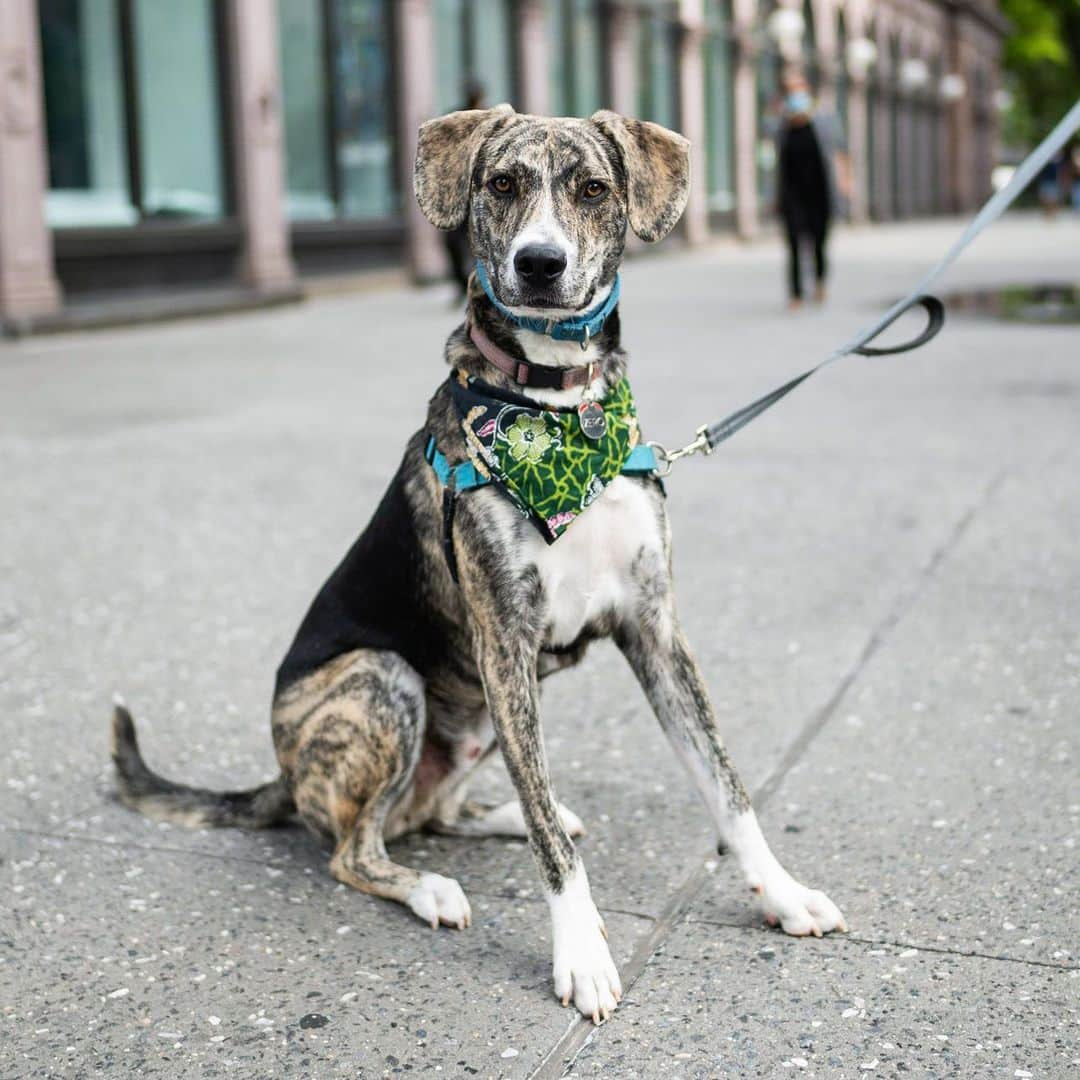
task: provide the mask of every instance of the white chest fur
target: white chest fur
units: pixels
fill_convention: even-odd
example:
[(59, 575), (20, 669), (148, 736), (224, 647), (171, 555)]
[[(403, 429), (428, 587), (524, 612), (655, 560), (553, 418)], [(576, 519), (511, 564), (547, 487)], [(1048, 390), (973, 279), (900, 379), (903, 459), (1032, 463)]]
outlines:
[(605, 616), (630, 610), (636, 590), (632, 568), (642, 549), (660, 550), (662, 543), (654, 499), (638, 482), (619, 476), (611, 482), (600, 497), (583, 512), (554, 544), (548, 546), (532, 527), (522, 555), (538, 568), (547, 604), (545, 645), (565, 646), (573, 643), (587, 625)]

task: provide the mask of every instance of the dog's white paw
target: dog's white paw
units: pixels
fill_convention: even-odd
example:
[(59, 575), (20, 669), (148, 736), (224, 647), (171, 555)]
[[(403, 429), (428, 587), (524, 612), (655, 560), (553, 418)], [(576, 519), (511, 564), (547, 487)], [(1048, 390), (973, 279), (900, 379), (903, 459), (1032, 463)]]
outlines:
[(550, 897), (553, 925), (553, 973), (555, 994), (564, 1006), (572, 1002), (583, 1015), (599, 1025), (611, 1015), (622, 996), (621, 983), (607, 943), (604, 923), (591, 898), (584, 870), (580, 863), (561, 894)]
[(471, 909), (465, 894), (456, 880), (433, 873), (423, 873), (418, 883), (408, 895), (407, 904), (413, 912), (436, 929), (440, 923), (463, 930), (471, 924)]
[(585, 835), (586, 831), (584, 824), (578, 816), (564, 805), (560, 803), (558, 806), (558, 812), (560, 820), (564, 828), (571, 837), (580, 837)]
[(578, 1010), (596, 1024), (604, 1022), (615, 1009), (622, 996), (621, 983), (608, 946), (602, 921), (597, 913), (595, 924), (590, 928), (580, 927), (580, 932), (569, 934), (555, 946), (553, 968), (555, 994), (565, 1007), (572, 1001)]
[(820, 936), (833, 931), (846, 932), (848, 928), (842, 912), (823, 892), (807, 888), (785, 873), (766, 884), (752, 889), (759, 897), (765, 920), (772, 926), (779, 925), (785, 933), (795, 936)]
[[(528, 832), (520, 802), (515, 799), (495, 807), (482, 817), (467, 823), (467, 833), (476, 836), (506, 836), (520, 838), (528, 838)], [(585, 828), (578, 816), (560, 803), (558, 809), (560, 821), (571, 838), (585, 835)]]

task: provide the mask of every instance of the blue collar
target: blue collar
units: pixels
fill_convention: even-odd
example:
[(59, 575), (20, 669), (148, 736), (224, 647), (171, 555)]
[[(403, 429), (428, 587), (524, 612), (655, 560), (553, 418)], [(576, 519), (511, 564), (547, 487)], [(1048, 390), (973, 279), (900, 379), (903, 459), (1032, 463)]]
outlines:
[(518, 327), (550, 336), (554, 340), (577, 341), (584, 348), (602, 329), (606, 320), (617, 304), (620, 296), (620, 278), (617, 273), (610, 292), (604, 302), (582, 315), (559, 321), (516, 315), (497, 299), (491, 286), (488, 276), (481, 262), (476, 262), (476, 276), (488, 298), (499, 312)]

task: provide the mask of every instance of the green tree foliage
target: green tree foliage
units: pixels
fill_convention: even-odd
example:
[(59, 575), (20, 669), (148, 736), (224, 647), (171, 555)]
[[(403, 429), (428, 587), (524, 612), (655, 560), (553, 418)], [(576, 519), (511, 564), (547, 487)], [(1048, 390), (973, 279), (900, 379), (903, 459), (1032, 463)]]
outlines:
[(1005, 45), (1004, 62), (1013, 103), (1004, 117), (1004, 134), (1006, 142), (1017, 147), (1029, 146), (1045, 135), (1080, 96), (1080, 0), (1002, 0), (1002, 11), (1013, 27)]

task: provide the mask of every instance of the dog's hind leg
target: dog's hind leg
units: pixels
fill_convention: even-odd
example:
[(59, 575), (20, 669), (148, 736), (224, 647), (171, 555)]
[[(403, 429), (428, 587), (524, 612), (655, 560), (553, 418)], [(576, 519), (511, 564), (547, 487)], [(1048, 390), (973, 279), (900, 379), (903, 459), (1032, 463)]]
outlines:
[(282, 697), (275, 709), (275, 739), (283, 768), (292, 778), (297, 811), (310, 827), (333, 838), (336, 847), (329, 867), (335, 878), (355, 889), (402, 903), (435, 928), (441, 923), (464, 928), (472, 921), (468, 901), (457, 882), (441, 875), (418, 871), (391, 861), (383, 840), (387, 816), (397, 802), (409, 800), (424, 737), (425, 715), (424, 686), (418, 674), (393, 652), (361, 651), (334, 666), (329, 677), (312, 678), (306, 695), (303, 687)]

